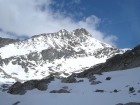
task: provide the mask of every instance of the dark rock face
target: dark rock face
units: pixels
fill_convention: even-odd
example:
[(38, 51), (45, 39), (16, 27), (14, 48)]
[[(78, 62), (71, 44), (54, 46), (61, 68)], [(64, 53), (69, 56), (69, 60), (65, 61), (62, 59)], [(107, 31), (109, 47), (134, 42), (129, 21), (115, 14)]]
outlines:
[(23, 83), (23, 84), (19, 82), (17, 82), (10, 87), (9, 86), (8, 93), (13, 94), (17, 94), (22, 95), (26, 93), (28, 91), (26, 90), (31, 90), (37, 88), (39, 90), (43, 91), (47, 90), (48, 87), (47, 84), (54, 80), (54, 77), (51, 77), (47, 79), (37, 80), (31, 80)]
[(75, 78), (75, 74), (73, 74), (67, 78), (63, 78), (61, 82), (66, 83), (76, 83), (77, 82)]
[(59, 90), (53, 90), (49, 92), (51, 93), (69, 93), (71, 92), (65, 89), (61, 89)]
[(2, 38), (0, 37), (0, 48), (5, 46), (6, 45), (17, 42), (20, 40), (16, 39)]
[(46, 83), (42, 82), (43, 83), (39, 83), (37, 87), (37, 89), (43, 91), (47, 90), (48, 87)]
[(91, 68), (80, 73), (77, 73), (77, 76), (80, 77), (88, 77), (89, 75), (98, 74), (103, 72), (107, 72), (111, 71), (120, 70), (131, 69), (129, 68), (139, 67), (140, 65), (140, 45), (139, 45), (134, 48), (134, 49), (126, 51), (124, 54), (118, 54), (113, 57), (109, 59), (104, 63), (98, 64), (92, 67)]
[(130, 102), (125, 104), (123, 105), (140, 105), (140, 103), (134, 102)]

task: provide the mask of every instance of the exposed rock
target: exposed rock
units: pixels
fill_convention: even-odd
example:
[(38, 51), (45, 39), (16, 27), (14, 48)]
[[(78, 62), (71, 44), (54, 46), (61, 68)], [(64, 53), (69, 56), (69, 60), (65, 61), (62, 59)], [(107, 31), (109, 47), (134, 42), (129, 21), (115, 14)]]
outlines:
[(6, 45), (20, 41), (18, 40), (20, 39), (15, 39), (5, 38), (1, 38), (0, 36), (0, 48), (5, 46)]
[(102, 83), (101, 81), (93, 81), (92, 80), (91, 85), (94, 85)]
[(13, 104), (11, 105), (17, 105), (21, 102), (19, 101), (18, 101)]
[(46, 83), (42, 82), (43, 83), (39, 83), (37, 87), (37, 89), (43, 91), (47, 90), (48, 87)]
[(130, 102), (125, 104), (123, 105), (140, 105), (140, 103), (134, 102)]
[(130, 93), (136, 92), (135, 91), (133, 87), (132, 87), (129, 88)]
[(98, 74), (99, 73), (113, 71), (120, 70), (131, 69), (129, 68), (139, 67), (140, 65), (140, 45), (139, 45), (134, 48), (134, 49), (126, 51), (124, 54), (119, 54), (115, 55), (112, 57), (108, 59), (107, 59), (105, 63), (101, 63), (94, 66), (80, 73), (77, 73), (77, 77), (88, 77), (88, 75)]
[(118, 105), (124, 105), (121, 103), (117, 103), (119, 104), (115, 104)]
[(110, 80), (111, 78), (112, 77), (107, 77), (106, 80)]
[(63, 86), (65, 87), (61, 87), (64, 89), (68, 89), (68, 86)]
[(114, 89), (115, 94), (117, 92), (119, 91), (116, 89)]
[(23, 87), (27, 90), (31, 90), (37, 87), (38, 83), (38, 80), (32, 80), (25, 82), (22, 84), (22, 88)]
[(19, 82), (17, 82), (10, 87), (9, 88), (8, 93), (13, 94), (18, 94), (22, 95), (26, 93), (27, 90), (31, 90), (35, 88), (37, 88), (39, 90), (43, 91), (47, 90), (48, 87), (47, 84), (54, 80), (54, 77), (49, 77), (51, 78), (48, 78), (40, 80), (32, 80), (24, 82), (23, 84)]
[(97, 90), (93, 92), (104, 92), (104, 90), (102, 90), (97, 89)]
[(130, 103), (123, 104), (121, 103), (115, 105), (140, 105), (140, 103), (134, 102), (128, 102)]
[(9, 84), (2, 84), (1, 87), (4, 88), (9, 88)]
[(69, 93), (71, 92), (65, 89), (61, 89), (59, 90), (53, 90), (49, 92), (51, 93)]
[(73, 74), (67, 78), (63, 78), (61, 82), (66, 83), (76, 83), (77, 81), (75, 78), (75, 74)]
[(22, 95), (26, 93), (26, 90), (20, 82), (17, 82), (10, 87), (9, 88), (8, 93), (13, 94), (18, 94)]
[(78, 82), (83, 82), (85, 80), (78, 80)]
[(140, 90), (138, 90), (138, 93), (140, 93)]

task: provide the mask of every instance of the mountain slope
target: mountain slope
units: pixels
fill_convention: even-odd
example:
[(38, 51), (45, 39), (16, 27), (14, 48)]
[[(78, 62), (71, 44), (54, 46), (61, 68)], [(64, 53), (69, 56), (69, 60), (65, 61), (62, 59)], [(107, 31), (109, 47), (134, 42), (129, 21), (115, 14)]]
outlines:
[(71, 32), (69, 32), (65, 30), (62, 30), (58, 31), (60, 32), (37, 35), (25, 40), (12, 43), (1, 48), (0, 49), (0, 53), (1, 59), (0, 57), (1, 78), (6, 80), (7, 81), (8, 78), (12, 78), (17, 81), (17, 80), (21, 80), (40, 79), (44, 78), (50, 75), (53, 75), (59, 77), (67, 77), (73, 73), (76, 72), (81, 72), (90, 67), (99, 63), (105, 62), (106, 60), (107, 59), (117, 54), (121, 54), (125, 52), (127, 50), (119, 49), (117, 48), (101, 42), (92, 37), (92, 36), (86, 29), (80, 28), (82, 29), (77, 29)]
[[(43, 91), (37, 90), (39, 89), (28, 90), (26, 94), (22, 95), (12, 95), (5, 92), (0, 92), (0, 102), (4, 105), (11, 105), (17, 102), (20, 105), (31, 105), (29, 104), (38, 105), (38, 104), (45, 105), (47, 104), (52, 105), (58, 105), (56, 104), (65, 105), (94, 105), (92, 104), (99, 105), (139, 105), (138, 102), (140, 102), (139, 98), (140, 96), (140, 75), (139, 77), (140, 71), (140, 66), (139, 68), (129, 69), (122, 71), (116, 71), (103, 73), (103, 75), (94, 75), (96, 78), (95, 82), (96, 81), (100, 81), (100, 83), (95, 85), (90, 83), (87, 78), (76, 78), (77, 81), (82, 80), (84, 80), (82, 82), (72, 83), (62, 83), (60, 79), (54, 78), (54, 80), (50, 81), (52, 82), (47, 84), (47, 90)], [(137, 104), (124, 104), (130, 102), (137, 102)], [(107, 76), (112, 78), (110, 80), (106, 80)], [(129, 91), (132, 86), (134, 89), (133, 91)], [(66, 93), (68, 91), (71, 93)], [(30, 86), (29, 84), (28, 89)], [(52, 93), (49, 92), (54, 92)], [(121, 104), (118, 103), (123, 103)]]
[(131, 50), (126, 51), (124, 54), (118, 54), (112, 57), (113, 58), (106, 59), (108, 60), (104, 63), (99, 64), (92, 67), (91, 68), (84, 71), (78, 74), (76, 74), (80, 77), (89, 77), (87, 76), (92, 75), (97, 73), (98, 74), (103, 72), (114, 71), (118, 70), (122, 70), (138, 67), (140, 67), (140, 45), (139, 45), (135, 47)]

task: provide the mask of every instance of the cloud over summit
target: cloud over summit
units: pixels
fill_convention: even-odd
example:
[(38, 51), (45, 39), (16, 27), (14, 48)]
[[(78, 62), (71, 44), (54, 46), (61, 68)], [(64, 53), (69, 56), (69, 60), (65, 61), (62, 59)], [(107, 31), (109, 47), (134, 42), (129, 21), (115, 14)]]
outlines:
[[(67, 15), (68, 14), (70, 14), (66, 11), (55, 10), (51, 5), (53, 5), (54, 1), (50, 0), (31, 0), (27, 1), (23, 0), (0, 0), (0, 15), (1, 13), (0, 20), (0, 37), (7, 37), (16, 38), (24, 36), (22, 35), (26, 36), (31, 37), (31, 36), (43, 33), (51, 33), (56, 32), (62, 29), (67, 29), (65, 30), (71, 31), (77, 28), (86, 28), (93, 36), (95, 38), (106, 43), (113, 45), (115, 45), (115, 41), (117, 40), (117, 37), (113, 35), (106, 35), (102, 32), (97, 29), (97, 28), (100, 24), (100, 19), (94, 15), (94, 14), (88, 17), (83, 17), (82, 20), (75, 21), (75, 18), (76, 17)], [(80, 0), (75, 0), (75, 4), (76, 3), (80, 2)], [(14, 33), (12, 34), (9, 33)]]

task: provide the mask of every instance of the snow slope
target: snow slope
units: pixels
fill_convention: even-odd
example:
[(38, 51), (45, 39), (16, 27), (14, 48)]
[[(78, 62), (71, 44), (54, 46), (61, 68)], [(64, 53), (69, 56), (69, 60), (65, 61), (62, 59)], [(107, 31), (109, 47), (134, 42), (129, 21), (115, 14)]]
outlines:
[[(0, 76), (1, 82), (7, 81), (7, 75), (11, 75), (10, 76), (11, 79), (15, 78), (20, 79), (18, 80), (24, 81), (32, 79), (41, 79), (49, 75), (53, 74), (54, 76), (61, 77), (67, 77), (70, 75), (75, 72), (81, 72), (88, 68), (89, 68), (99, 63), (103, 63), (104, 62), (109, 58), (117, 54), (122, 54), (127, 51), (125, 50), (127, 49), (119, 49), (110, 45), (101, 42), (92, 37), (92, 36), (86, 29), (80, 28), (82, 29), (78, 29), (71, 31), (73, 32), (69, 32), (65, 30), (61, 30), (58, 32), (54, 33), (42, 34), (34, 36), (28, 39), (22, 41), (18, 41), (13, 43), (7, 44), (3, 47), (0, 48), (0, 68), (2, 72), (0, 72)], [(14, 80), (17, 81), (16, 79)]]
[[(138, 93), (138, 90), (140, 90), (140, 75), (139, 77), (140, 71), (140, 67), (136, 68), (135, 68), (122, 71), (123, 70), (118, 71), (108, 72), (104, 72), (103, 75), (95, 75), (97, 79), (95, 80), (97, 81), (101, 81), (102, 83), (95, 85), (91, 85), (91, 83), (85, 78), (77, 78), (77, 80), (84, 80), (83, 82), (75, 83), (61, 83), (61, 80), (57, 79), (54, 80), (56, 81), (52, 81), (48, 86), (48, 90), (44, 91), (40, 91), (36, 89), (29, 91), (24, 95), (11, 95), (5, 92), (0, 92), (0, 104), (5, 105), (11, 105), (16, 102), (19, 101), (21, 102), (18, 105), (44, 105), (115, 105), (119, 103), (136, 102), (140, 102), (140, 93)], [(65, 86), (68, 86), (68, 90), (72, 93), (48, 93), (52, 90), (58, 90)], [(134, 86), (135, 92), (131, 93), (129, 92), (129, 88)], [(100, 89), (106, 91), (102, 93), (98, 92), (93, 92), (97, 89)], [(106, 80), (105, 81), (106, 77), (111, 77), (111, 80)], [(120, 92), (113, 92), (115, 88), (116, 89)]]

